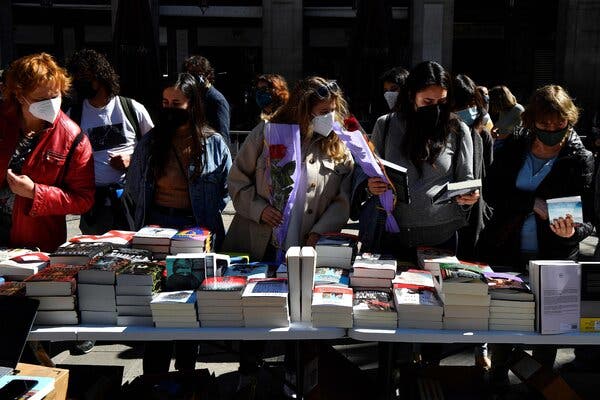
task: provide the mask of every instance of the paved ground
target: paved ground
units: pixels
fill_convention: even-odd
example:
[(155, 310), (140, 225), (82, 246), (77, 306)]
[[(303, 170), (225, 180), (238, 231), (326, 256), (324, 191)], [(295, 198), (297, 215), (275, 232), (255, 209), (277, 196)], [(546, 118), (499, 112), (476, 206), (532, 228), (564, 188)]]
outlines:
[[(58, 343), (53, 346), (52, 354), (54, 362), (58, 364), (116, 365), (124, 367), (123, 383), (130, 381), (142, 373), (142, 363), (143, 345), (136, 343), (117, 344), (109, 343), (97, 343), (96, 347), (88, 354), (80, 356), (71, 356), (62, 343)], [(230, 398), (237, 384), (237, 370), (238, 364), (235, 352), (235, 343), (201, 343), (200, 356), (196, 365), (197, 368), (207, 368), (217, 376), (222, 398)], [(345, 357), (360, 367), (368, 377), (374, 378), (376, 374), (377, 362), (376, 343), (342, 343), (337, 348)], [(472, 347), (458, 352), (442, 361), (442, 365), (449, 365), (470, 366), (474, 365), (474, 360)], [(280, 387), (279, 383), (273, 380), (272, 376), (263, 372), (260, 378), (261, 382), (269, 383), (264, 385), (260, 397), (266, 399), (273, 398)], [(591, 382), (597, 382), (600, 377), (600, 373), (587, 376), (577, 375), (572, 376), (571, 380), (578, 381), (585, 399), (585, 393), (593, 393), (589, 387)], [(517, 399), (531, 396), (519, 383), (518, 379), (511, 374), (512, 389), (506, 398)], [(572, 348), (559, 349), (555, 367), (560, 367), (574, 358)], [(597, 237), (590, 237), (581, 244), (582, 255), (586, 258), (591, 257), (597, 241)], [(280, 360), (283, 353), (283, 347), (281, 343), (270, 343), (267, 352), (271, 360)], [(79, 233), (77, 216), (70, 216), (68, 220), (69, 236)], [(233, 218), (234, 211), (230, 204), (226, 209), (224, 214), (226, 229)], [(356, 224), (350, 223), (345, 231), (352, 233), (356, 233)], [(224, 350), (225, 348), (233, 346), (233, 351)], [(173, 370), (173, 361), (170, 368)]]

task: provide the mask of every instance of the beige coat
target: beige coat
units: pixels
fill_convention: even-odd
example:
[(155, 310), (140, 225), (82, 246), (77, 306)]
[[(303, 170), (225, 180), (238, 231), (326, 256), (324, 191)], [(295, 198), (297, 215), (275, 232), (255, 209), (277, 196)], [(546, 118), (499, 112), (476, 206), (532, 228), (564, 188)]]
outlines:
[[(225, 251), (248, 252), (253, 260), (262, 260), (267, 246), (271, 238), (272, 230), (268, 225), (260, 222), (260, 217), (264, 208), (268, 205), (269, 189), (265, 174), (266, 164), (266, 152), (263, 152), (264, 138), (264, 122), (260, 122), (250, 134), (239, 151), (228, 176), (228, 188), (236, 213), (227, 234), (223, 247)], [(319, 233), (336, 232), (341, 230), (349, 218), (351, 180), (354, 163), (348, 150), (346, 150), (346, 161), (337, 163), (321, 152), (318, 138), (308, 146), (305, 158), (307, 173), (306, 197), (300, 237), (305, 237), (312, 232)]]

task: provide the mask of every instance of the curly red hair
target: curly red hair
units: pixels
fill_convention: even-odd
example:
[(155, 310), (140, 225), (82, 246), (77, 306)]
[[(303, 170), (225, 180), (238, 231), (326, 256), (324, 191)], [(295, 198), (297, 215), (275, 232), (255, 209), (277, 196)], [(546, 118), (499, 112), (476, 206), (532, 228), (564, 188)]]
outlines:
[(284, 77), (280, 75), (276, 74), (264, 74), (259, 76), (256, 80), (256, 86), (261, 82), (266, 83), (272, 95), (274, 103), (272, 104), (274, 105), (273, 110), (284, 104), (289, 100), (290, 95), (287, 83)]

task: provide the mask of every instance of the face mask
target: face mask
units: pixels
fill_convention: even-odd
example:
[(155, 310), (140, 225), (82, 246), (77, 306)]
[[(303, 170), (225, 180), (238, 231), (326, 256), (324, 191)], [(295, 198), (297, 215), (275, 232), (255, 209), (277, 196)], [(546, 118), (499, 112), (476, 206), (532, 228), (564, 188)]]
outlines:
[(61, 104), (61, 96), (58, 96), (51, 99), (44, 100), (32, 103), (30, 103), (29, 108), (29, 112), (35, 117), (53, 124), (57, 117), (59, 113)]
[(80, 99), (88, 99), (93, 98), (97, 94), (98, 90), (94, 89), (91, 82), (87, 80), (79, 80), (74, 82), (74, 87), (77, 93), (77, 94)]
[(262, 90), (257, 90), (255, 94), (255, 100), (258, 106), (261, 110), (265, 108), (270, 105), (273, 101), (271, 94), (269, 92)]
[(323, 136), (327, 137), (333, 129), (333, 125), (335, 120), (335, 112), (331, 112), (324, 115), (315, 116), (312, 121), (313, 131)]
[(483, 99), (486, 104), (489, 104), (489, 95), (483, 95)]
[(416, 117), (417, 126), (427, 133), (434, 129), (439, 125), (442, 112), (442, 107), (445, 107), (445, 105), (434, 104), (417, 108), (415, 117)]
[(550, 147), (555, 146), (561, 142), (568, 132), (571, 129), (567, 126), (566, 128), (560, 130), (554, 131), (546, 131), (535, 128), (534, 132), (536, 137), (545, 145)]
[(476, 107), (471, 107), (456, 112), (456, 113), (461, 120), (470, 127), (471, 126), (472, 126), (479, 115), (479, 113)]
[(189, 115), (187, 109), (178, 108), (172, 107), (162, 107), (159, 118), (159, 125), (163, 128), (167, 130), (174, 130), (186, 124), (189, 120)]
[(390, 110), (394, 108), (395, 104), (396, 104), (399, 93), (395, 91), (387, 91), (383, 94)]

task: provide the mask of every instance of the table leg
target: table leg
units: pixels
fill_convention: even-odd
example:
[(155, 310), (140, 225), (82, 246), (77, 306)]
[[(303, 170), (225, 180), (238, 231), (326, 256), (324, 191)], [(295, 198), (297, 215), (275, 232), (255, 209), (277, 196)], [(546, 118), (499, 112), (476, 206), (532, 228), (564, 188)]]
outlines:
[(297, 340), (294, 342), (296, 361), (296, 387), (297, 399), (304, 399), (304, 376), (303, 365), (302, 352), (301, 345), (302, 347), (301, 341)]
[(395, 396), (393, 384), (393, 363), (394, 343), (380, 342), (378, 344), (378, 353), (379, 359), (378, 374), (377, 378), (379, 391), (378, 398), (382, 400), (393, 399)]

